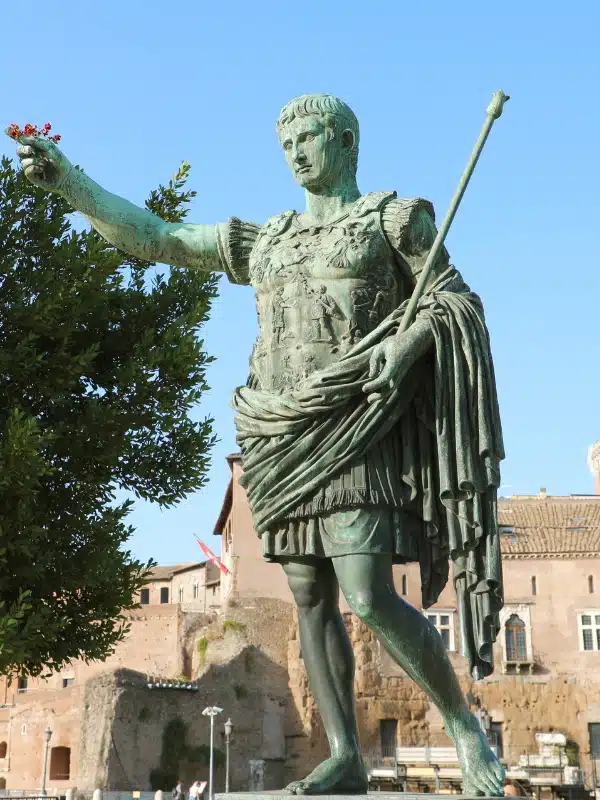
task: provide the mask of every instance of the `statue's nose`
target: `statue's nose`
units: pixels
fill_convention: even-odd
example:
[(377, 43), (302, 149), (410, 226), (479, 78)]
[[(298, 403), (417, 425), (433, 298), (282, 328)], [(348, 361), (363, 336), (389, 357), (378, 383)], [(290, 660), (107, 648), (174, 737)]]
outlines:
[(293, 158), (296, 163), (302, 163), (306, 161), (306, 156), (302, 150), (297, 146), (295, 146), (293, 152)]

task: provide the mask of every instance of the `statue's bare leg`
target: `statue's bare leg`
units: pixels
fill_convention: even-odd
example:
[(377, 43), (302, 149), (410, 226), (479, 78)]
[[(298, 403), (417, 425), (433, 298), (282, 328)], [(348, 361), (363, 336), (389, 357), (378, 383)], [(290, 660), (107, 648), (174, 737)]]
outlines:
[(463, 775), (465, 794), (496, 796), (503, 795), (504, 769), (493, 754), (477, 720), (469, 711), (440, 635), (436, 629), (419, 611), (399, 597), (394, 588), (391, 555), (360, 554), (341, 556), (332, 560), (344, 595), (353, 611), (371, 627), (395, 661), (406, 671), (429, 696), (442, 714), (447, 731), (455, 743)]
[(294, 794), (365, 793), (367, 789), (367, 776), (360, 754), (358, 739), (353, 688), (354, 670), (354, 656), (339, 608), (339, 586), (330, 560), (307, 557), (281, 561), (297, 605), (301, 649), (312, 693), (315, 698), (330, 746), (331, 757), (318, 766), (309, 776), (288, 786), (288, 790)]

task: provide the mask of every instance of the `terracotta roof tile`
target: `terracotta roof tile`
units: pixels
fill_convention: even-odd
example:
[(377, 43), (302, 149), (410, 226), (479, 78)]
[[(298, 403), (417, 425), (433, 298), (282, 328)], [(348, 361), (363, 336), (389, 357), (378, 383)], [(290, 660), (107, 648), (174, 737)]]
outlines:
[(498, 502), (499, 519), (502, 551), (504, 555), (534, 554), (600, 554), (600, 497), (555, 497), (549, 496), (545, 498), (531, 497), (501, 498)]
[(193, 562), (187, 562), (178, 564), (158, 566), (153, 569), (148, 576), (147, 582), (160, 581), (169, 581), (175, 573), (182, 569), (190, 566)]

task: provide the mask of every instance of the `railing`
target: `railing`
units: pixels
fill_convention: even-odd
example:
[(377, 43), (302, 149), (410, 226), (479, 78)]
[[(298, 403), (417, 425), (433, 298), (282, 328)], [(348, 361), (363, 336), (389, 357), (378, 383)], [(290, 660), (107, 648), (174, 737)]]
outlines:
[[(45, 795), (40, 795), (40, 788), (33, 790), (11, 789), (0, 789), (0, 798), (6, 798), (10, 800), (65, 800), (66, 790), (61, 789), (59, 793), (53, 788)], [(102, 800), (131, 800), (135, 797), (138, 800), (155, 800), (155, 791), (108, 791), (102, 790)], [(74, 800), (93, 800), (94, 790), (75, 790), (73, 794)], [(164, 791), (165, 797), (171, 793), (165, 789)]]
[(396, 756), (397, 748), (393, 747), (385, 748), (378, 747), (364, 753), (364, 759), (368, 774), (369, 782), (372, 784), (392, 783), (394, 785), (405, 782), (406, 777), (406, 769), (405, 765), (399, 763)]
[(578, 766), (569, 764), (567, 754), (561, 749), (557, 749), (557, 752), (516, 754), (507, 755), (505, 761), (508, 765), (507, 772), (507, 777), (525, 782), (531, 787), (553, 786), (558, 787), (583, 787), (585, 783), (585, 777), (582, 769)]
[[(153, 791), (138, 791), (134, 790), (128, 791), (108, 791), (102, 790), (102, 800), (131, 800), (135, 797), (135, 800), (155, 800), (156, 793)], [(77, 790), (74, 794), (74, 800), (93, 800), (94, 792), (90, 790), (84, 791)], [(165, 798), (171, 795), (170, 790), (164, 789), (164, 794)]]
[(535, 669), (535, 663), (533, 660), (525, 659), (508, 659), (502, 662), (502, 670), (503, 674), (532, 674)]
[(0, 789), (0, 797), (7, 797), (12, 799), (10, 800), (17, 800), (19, 797), (27, 800), (60, 800), (60, 795), (49, 794), (41, 795), (39, 789), (33, 790), (9, 789)]
[(458, 759), (455, 747), (426, 747), (397, 747), (396, 756), (399, 762), (407, 764), (442, 764), (446, 765), (451, 764), (458, 764)]

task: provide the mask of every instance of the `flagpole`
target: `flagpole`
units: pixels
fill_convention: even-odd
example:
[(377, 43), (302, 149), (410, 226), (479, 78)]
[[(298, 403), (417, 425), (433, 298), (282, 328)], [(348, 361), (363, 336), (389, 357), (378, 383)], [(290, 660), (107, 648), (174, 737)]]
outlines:
[(194, 535), (198, 544), (209, 562), (217, 566), (222, 573), (227, 574), (231, 574), (231, 571), (229, 569), (215, 553), (196, 535)]

